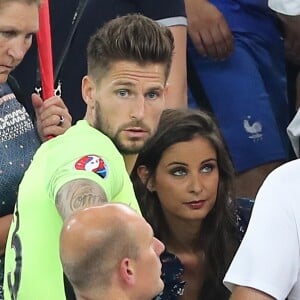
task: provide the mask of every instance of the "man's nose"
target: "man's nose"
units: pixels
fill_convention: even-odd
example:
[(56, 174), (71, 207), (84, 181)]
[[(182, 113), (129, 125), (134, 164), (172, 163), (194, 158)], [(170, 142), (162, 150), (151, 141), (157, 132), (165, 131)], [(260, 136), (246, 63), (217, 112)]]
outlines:
[(158, 239), (154, 237), (156, 243), (156, 247), (157, 251), (156, 251), (158, 256), (162, 255), (161, 254), (165, 249), (165, 245)]
[(136, 102), (135, 100), (132, 104), (131, 116), (130, 114), (131, 119), (141, 120), (144, 118), (145, 112), (145, 101), (144, 96), (141, 95), (136, 98)]

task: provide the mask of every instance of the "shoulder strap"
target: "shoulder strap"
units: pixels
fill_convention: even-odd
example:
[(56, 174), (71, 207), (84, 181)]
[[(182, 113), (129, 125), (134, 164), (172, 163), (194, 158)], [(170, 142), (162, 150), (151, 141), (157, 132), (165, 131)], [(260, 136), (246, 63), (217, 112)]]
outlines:
[(15, 95), (17, 100), (24, 106), (26, 105), (26, 99), (24, 95), (21, 91), (19, 84), (15, 78), (11, 75), (9, 75), (7, 79), (7, 83)]
[(15, 96), (18, 102), (24, 106), (32, 121), (36, 120), (35, 119), (34, 109), (33, 108), (30, 101), (30, 98), (26, 97), (25, 93), (22, 90), (18, 82), (13, 76), (9, 74), (7, 81), (7, 83), (11, 89)]

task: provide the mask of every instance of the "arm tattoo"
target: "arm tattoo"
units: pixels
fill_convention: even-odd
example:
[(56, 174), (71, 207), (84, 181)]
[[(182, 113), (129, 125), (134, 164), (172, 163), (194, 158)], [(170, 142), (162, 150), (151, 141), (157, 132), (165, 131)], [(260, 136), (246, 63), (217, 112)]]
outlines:
[(69, 182), (62, 186), (58, 192), (56, 196), (56, 206), (59, 212), (63, 219), (65, 219), (69, 216), (75, 211), (89, 207), (93, 206), (97, 206), (107, 202), (107, 198), (105, 192), (100, 185), (90, 180), (86, 179), (78, 179)]

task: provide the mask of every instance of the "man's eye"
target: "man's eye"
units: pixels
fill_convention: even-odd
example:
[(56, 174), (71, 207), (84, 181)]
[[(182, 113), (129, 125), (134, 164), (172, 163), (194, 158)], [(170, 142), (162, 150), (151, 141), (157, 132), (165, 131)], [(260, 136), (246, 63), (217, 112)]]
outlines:
[(154, 100), (157, 98), (158, 98), (159, 94), (156, 92), (149, 92), (147, 95), (148, 98)]
[(25, 38), (28, 39), (32, 39), (35, 34), (34, 33), (30, 33), (26, 35)]
[(14, 31), (1, 31), (0, 33), (3, 37), (8, 38), (12, 37), (16, 34), (15, 33)]
[(122, 97), (125, 97), (129, 95), (129, 91), (127, 90), (118, 90), (118, 95)]

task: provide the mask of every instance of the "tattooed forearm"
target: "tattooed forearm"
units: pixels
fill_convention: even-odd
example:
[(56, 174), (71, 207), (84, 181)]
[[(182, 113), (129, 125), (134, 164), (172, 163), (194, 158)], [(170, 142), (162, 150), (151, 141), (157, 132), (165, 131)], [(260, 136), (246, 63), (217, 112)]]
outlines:
[(86, 179), (79, 179), (70, 182), (62, 186), (58, 192), (56, 198), (56, 206), (59, 212), (63, 219), (67, 218), (70, 215), (75, 211), (89, 207), (94, 206), (100, 205), (108, 201), (105, 193), (103, 189), (96, 183), (90, 180)]

